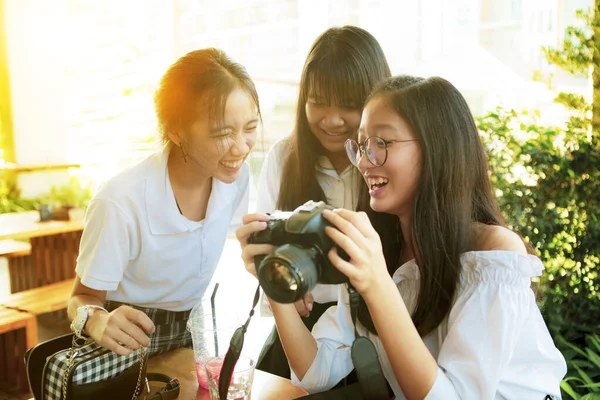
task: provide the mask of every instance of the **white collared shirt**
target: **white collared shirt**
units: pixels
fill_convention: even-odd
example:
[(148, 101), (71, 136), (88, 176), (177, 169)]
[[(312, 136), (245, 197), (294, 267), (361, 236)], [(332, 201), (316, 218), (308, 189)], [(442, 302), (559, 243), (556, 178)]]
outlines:
[[(531, 278), (540, 276), (544, 267), (538, 257), (507, 251), (472, 251), (461, 255), (462, 272), (457, 296), (447, 319), (422, 340), (438, 363), (437, 377), (426, 399), (430, 400), (465, 399), (543, 399), (547, 393), (560, 399), (560, 383), (567, 370), (564, 358), (555, 346), (536, 303), (534, 294), (530, 287)], [(317, 341), (318, 351), (315, 359), (301, 381), (292, 371), (292, 382), (310, 392), (319, 392), (333, 387), (352, 370), (351, 347), (355, 337), (346, 285), (342, 285), (339, 292), (338, 305), (327, 309), (311, 331)], [(392, 277), (408, 309), (412, 314), (418, 294), (420, 274), (415, 261), (411, 260), (400, 267)], [(400, 388), (382, 343), (377, 335), (370, 333), (359, 322), (357, 328), (359, 334), (367, 336), (375, 345), (384, 374), (398, 400), (405, 398)], [(402, 332), (398, 332), (398, 340), (402, 340)]]
[[(319, 156), (316, 168), (316, 179), (324, 193), (328, 204), (336, 208), (343, 208), (355, 210), (358, 199), (358, 189), (362, 178), (355, 167), (350, 164), (340, 175), (326, 156)], [(264, 213), (274, 211), (280, 191), (283, 160), (289, 147), (289, 137), (275, 143), (268, 153), (262, 168), (258, 188), (258, 195), (256, 211)]]
[[(329, 159), (324, 156), (319, 156), (315, 167), (316, 171), (316, 179), (324, 193), (328, 204), (336, 208), (343, 208), (355, 210), (358, 198), (358, 191), (362, 176), (351, 164), (339, 175)], [(264, 213), (275, 211), (281, 185), (283, 161), (289, 146), (289, 137), (275, 143), (269, 152), (262, 167), (258, 188), (258, 195), (256, 211)], [(333, 302), (337, 300), (337, 285), (317, 285), (311, 293), (315, 301), (319, 303)], [(261, 303), (261, 314), (267, 316), (271, 314), (268, 304), (263, 297)]]
[(177, 311), (189, 310), (201, 299), (210, 282), (220, 257), (228, 233), (241, 224), (241, 219), (248, 209), (249, 167), (244, 163), (240, 176), (234, 183), (226, 184), (214, 178), (205, 219), (198, 222), (189, 220), (179, 212), (167, 172), (167, 161), (170, 147), (166, 146), (162, 151), (157, 152), (131, 168), (115, 176), (104, 184), (88, 206), (77, 264), (76, 272), (85, 286), (97, 290), (107, 291), (106, 299), (146, 307)]

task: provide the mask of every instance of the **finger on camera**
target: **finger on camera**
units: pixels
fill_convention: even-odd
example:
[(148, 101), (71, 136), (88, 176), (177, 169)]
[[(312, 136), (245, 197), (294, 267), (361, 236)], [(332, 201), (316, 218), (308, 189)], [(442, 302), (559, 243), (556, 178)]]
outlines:
[(244, 259), (248, 258), (248, 259), (252, 258), (256, 256), (265, 255), (269, 254), (274, 251), (276, 247), (270, 244), (252, 244), (245, 247), (243, 251), (243, 255)]
[(340, 271), (344, 275), (351, 279), (355, 267), (349, 262), (341, 258), (338, 253), (337, 248), (333, 247), (328, 253), (328, 257), (332, 265)]
[(308, 293), (304, 296), (303, 300), (304, 298), (305, 303), (310, 303), (314, 302), (314, 295), (313, 297), (312, 293)]
[(247, 245), (248, 239), (249, 236), (254, 233), (266, 229), (267, 223), (263, 221), (254, 221), (243, 225), (236, 230), (236, 236), (242, 247)]
[(247, 214), (242, 217), (242, 220), (243, 224), (247, 224), (254, 221), (265, 221), (265, 222), (269, 220), (269, 215), (268, 215), (264, 213), (250, 213), (252, 214)]
[(299, 315), (306, 318), (306, 316), (307, 318), (310, 314), (305, 304), (303, 299), (301, 299), (293, 303)]
[(362, 236), (369, 237), (376, 233), (367, 214), (363, 211), (356, 212), (345, 209), (336, 209), (334, 213), (341, 217), (347, 221), (352, 225), (352, 228), (356, 229)]

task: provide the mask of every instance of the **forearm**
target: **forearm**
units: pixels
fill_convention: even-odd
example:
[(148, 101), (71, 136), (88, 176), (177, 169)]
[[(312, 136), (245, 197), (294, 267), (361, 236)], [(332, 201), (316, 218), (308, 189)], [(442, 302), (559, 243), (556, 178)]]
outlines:
[(438, 369), (437, 363), (425, 345), (417, 330), (394, 282), (390, 279), (383, 284), (381, 290), (373, 291), (372, 295), (364, 297), (368, 308), (397, 380), (407, 399), (423, 399), (430, 391), (435, 381)]
[(316, 358), (317, 352), (317, 343), (311, 333), (305, 325), (293, 304), (281, 304), (269, 299), (276, 325), (282, 344), (285, 353), (291, 368), (301, 381)]

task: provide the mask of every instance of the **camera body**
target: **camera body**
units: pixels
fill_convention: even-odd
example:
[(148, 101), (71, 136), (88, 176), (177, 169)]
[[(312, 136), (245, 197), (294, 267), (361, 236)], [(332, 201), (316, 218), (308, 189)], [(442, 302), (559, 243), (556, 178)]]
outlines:
[[(325, 232), (325, 227), (332, 225), (321, 215), (324, 210), (334, 208), (322, 202), (309, 201), (292, 212), (280, 212), (272, 214), (265, 230), (253, 233), (248, 239), (249, 244), (270, 244), (278, 246), (270, 255), (255, 257), (255, 264), (259, 281), (266, 294), (275, 301), (282, 303), (290, 303), (298, 300), (313, 289), (316, 284), (337, 284), (349, 281), (347, 277), (337, 270), (330, 262), (327, 256), (330, 249), (336, 245)], [(338, 254), (345, 259), (349, 259), (345, 252), (338, 247)]]

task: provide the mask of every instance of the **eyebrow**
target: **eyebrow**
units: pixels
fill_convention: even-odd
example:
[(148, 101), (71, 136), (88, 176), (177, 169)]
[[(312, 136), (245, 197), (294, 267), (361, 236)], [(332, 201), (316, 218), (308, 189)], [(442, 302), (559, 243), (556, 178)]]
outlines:
[[(219, 126), (210, 130), (211, 133), (218, 133), (224, 130), (230, 129), (234, 129), (234, 127), (230, 125), (227, 125), (223, 126)], [(250, 124), (257, 123), (259, 122), (258, 118), (256, 118), (246, 122), (245, 126), (249, 125)]]
[[(376, 131), (376, 132), (382, 130), (392, 130), (398, 133), (398, 129), (392, 125), (383, 123), (384, 124), (375, 124), (372, 128), (371, 130)], [(358, 130), (358, 135), (363, 134), (364, 134), (364, 128), (360, 127)]]

